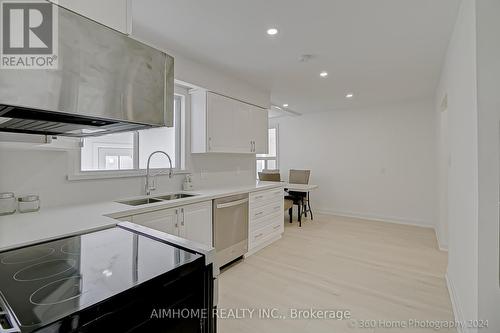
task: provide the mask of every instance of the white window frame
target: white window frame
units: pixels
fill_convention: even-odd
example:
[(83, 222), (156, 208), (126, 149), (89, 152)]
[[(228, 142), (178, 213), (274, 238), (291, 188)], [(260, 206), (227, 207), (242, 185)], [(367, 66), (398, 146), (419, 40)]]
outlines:
[[(278, 124), (273, 124), (275, 125), (269, 125), (268, 130), (271, 129), (275, 129), (276, 131), (276, 156), (274, 157), (259, 157), (257, 153), (256, 158), (256, 171), (257, 169), (257, 162), (263, 160), (264, 162), (264, 169), (269, 169), (268, 166), (268, 161), (272, 160), (275, 161), (276, 167), (273, 169), (278, 170), (279, 170), (280, 165), (279, 164), (279, 128)], [(257, 174), (257, 180), (258, 178), (258, 172)], [(269, 141), (268, 144), (269, 146)]]
[[(114, 178), (143, 177), (146, 175), (146, 169), (139, 169), (138, 158), (134, 158), (134, 169), (122, 170), (93, 170), (85, 171), (81, 170), (81, 144), (79, 148), (72, 152), (73, 158), (71, 159), (73, 164), (71, 168), (73, 172), (67, 175), (67, 180), (74, 180), (99, 179)], [(187, 125), (186, 120), (187, 104), (189, 96), (187, 88), (175, 85), (175, 95), (177, 98), (181, 97), (181, 109), (173, 112), (180, 112), (177, 116), (182, 125), (175, 128), (177, 138), (181, 138), (180, 143), (176, 145), (176, 165), (173, 172), (175, 174), (188, 174), (191, 172), (187, 168), (187, 156), (185, 147), (187, 138), (186, 136), (188, 123)], [(139, 137), (138, 132), (134, 132), (134, 143), (135, 151), (134, 155), (138, 155), (138, 141)], [(166, 173), (170, 170), (167, 168), (155, 168), (155, 173), (160, 172)]]

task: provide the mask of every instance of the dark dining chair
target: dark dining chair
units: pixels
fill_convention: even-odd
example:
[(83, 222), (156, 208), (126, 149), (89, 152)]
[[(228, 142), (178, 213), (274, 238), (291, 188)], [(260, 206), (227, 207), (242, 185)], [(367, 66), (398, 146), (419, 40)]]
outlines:
[[(309, 201), (309, 194), (305, 192), (288, 191), (288, 196), (285, 198), (292, 200), (294, 205), (298, 206), (298, 215), (299, 227), (301, 227), (301, 222), (303, 213), (307, 218), (307, 213), (309, 212), (311, 216), (311, 220), (313, 220), (313, 216)], [(299, 170), (291, 169), (289, 172), (289, 184), (308, 184), (310, 176), (310, 170)]]

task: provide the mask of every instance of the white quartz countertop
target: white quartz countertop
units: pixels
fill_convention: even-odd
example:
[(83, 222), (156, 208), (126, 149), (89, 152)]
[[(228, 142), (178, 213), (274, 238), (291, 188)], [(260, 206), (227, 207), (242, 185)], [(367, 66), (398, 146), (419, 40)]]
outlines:
[[(174, 193), (197, 194), (192, 197), (160, 202), (138, 206), (130, 206), (112, 201), (91, 204), (44, 208), (37, 212), (21, 214), (17, 213), (12, 215), (0, 216), (0, 251), (3, 251), (27, 245), (64, 237), (90, 232), (115, 226), (120, 221), (116, 219), (128, 216), (157, 210), (171, 208), (211, 200), (222, 197), (282, 187), (281, 183), (265, 182), (258, 182), (254, 185), (214, 188), (189, 191), (179, 191)], [(151, 197), (163, 195), (169, 193), (153, 193)], [(120, 201), (135, 198), (115, 198)]]

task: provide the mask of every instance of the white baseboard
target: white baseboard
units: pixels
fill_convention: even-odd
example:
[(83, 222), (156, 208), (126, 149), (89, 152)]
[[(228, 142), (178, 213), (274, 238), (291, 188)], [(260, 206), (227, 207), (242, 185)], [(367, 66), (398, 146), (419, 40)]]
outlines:
[(375, 215), (371, 214), (367, 214), (354, 212), (340, 211), (334, 211), (317, 209), (313, 211), (321, 214), (334, 215), (338, 216), (354, 218), (370, 220), (382, 222), (386, 222), (391, 223), (408, 225), (434, 229), (435, 228), (433, 224), (426, 221), (404, 219), (396, 217)]
[(448, 247), (442, 244), (439, 237), (439, 234), (436, 227), (433, 225), (431, 225), (427, 222), (411, 220), (407, 220), (398, 218), (378, 216), (374, 215), (357, 213), (349, 212), (333, 211), (323, 210), (315, 210), (321, 214), (332, 215), (344, 217), (354, 218), (384, 222), (406, 225), (428, 228), (432, 228), (434, 230), (437, 240), (438, 250), (448, 252)]
[(434, 228), (439, 250), (442, 251), (448, 252), (448, 248), (447, 245), (442, 244), (442, 242), (439, 235), (439, 231), (438, 231), (437, 227)]
[[(466, 323), (463, 314), (460, 300), (459, 299), (454, 286), (453, 281), (449, 275), (448, 272), (445, 276), (446, 282), (450, 297), (452, 305), (453, 313), (455, 318), (455, 322)], [(468, 328), (459, 326), (458, 324), (457, 331), (459, 333), (468, 333)]]

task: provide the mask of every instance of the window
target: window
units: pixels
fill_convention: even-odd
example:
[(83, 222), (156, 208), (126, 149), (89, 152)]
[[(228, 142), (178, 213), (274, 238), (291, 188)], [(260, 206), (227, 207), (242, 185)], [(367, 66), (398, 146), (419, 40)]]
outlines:
[(269, 139), (268, 146), (268, 154), (256, 154), (257, 164), (257, 178), (258, 176), (258, 172), (262, 172), (264, 170), (273, 170), (279, 168), (278, 157), (278, 127), (276, 126), (268, 129), (268, 141)]
[[(146, 169), (148, 156), (156, 150), (161, 150), (167, 152), (171, 158), (173, 167), (177, 170), (184, 170), (184, 157), (182, 159), (184, 127), (184, 104), (188, 94), (177, 94), (178, 90), (182, 90), (176, 87), (176, 94), (174, 98), (174, 127), (165, 127), (155, 128), (133, 132), (119, 133), (87, 138), (83, 139), (80, 157), (80, 172), (99, 171), (105, 171), (136, 170)], [(169, 163), (167, 158), (163, 155), (155, 155), (152, 159), (150, 164), (151, 168), (169, 168)]]

